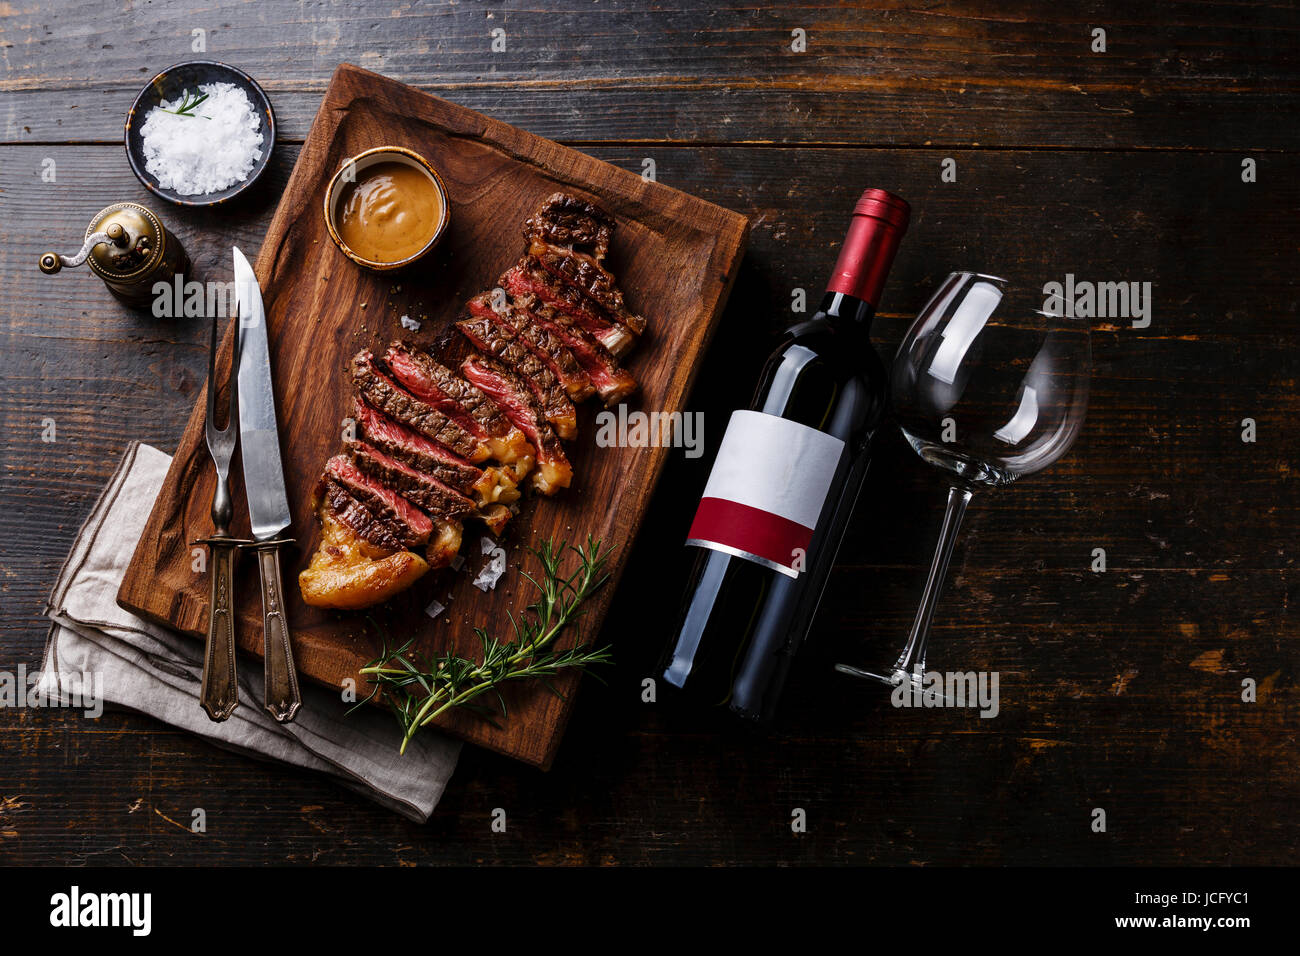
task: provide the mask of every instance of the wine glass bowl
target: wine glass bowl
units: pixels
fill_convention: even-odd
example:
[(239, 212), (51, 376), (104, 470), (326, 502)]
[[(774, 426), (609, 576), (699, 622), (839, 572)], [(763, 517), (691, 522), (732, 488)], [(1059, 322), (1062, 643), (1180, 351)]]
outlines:
[(1005, 486), (1051, 465), (1070, 449), (1082, 426), (1087, 407), (1091, 359), (1088, 321), (1040, 308), (1053, 303), (1031, 288), (1013, 289), (1005, 279), (981, 273), (955, 272), (949, 275), (921, 310), (900, 345), (891, 370), (892, 411), (907, 442), (923, 460), (945, 472), (951, 485), (942, 530), (915, 622), (903, 653), (885, 675), (837, 664), (838, 671), (895, 685), (906, 679), (917, 681), (924, 666), (930, 622), (965, 508), (976, 488)]
[(1056, 315), (1033, 307), (1008, 293), (1005, 279), (976, 273), (952, 273), (929, 300), (901, 344), (893, 365), (891, 393), (895, 415), (905, 439), (923, 460), (951, 473), (966, 484), (1001, 486), (1049, 466), (1069, 449), (1081, 427), (1087, 403), (1090, 366), (1089, 334), (1086, 320)]

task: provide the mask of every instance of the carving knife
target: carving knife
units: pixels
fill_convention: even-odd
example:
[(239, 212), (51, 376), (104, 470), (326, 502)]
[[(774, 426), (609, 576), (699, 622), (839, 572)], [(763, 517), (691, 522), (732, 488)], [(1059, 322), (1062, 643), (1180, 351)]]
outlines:
[(291, 521), (281, 461), (264, 305), (255, 273), (238, 247), (232, 248), (240, 326), (238, 380), (239, 398), (238, 411), (242, 461), (253, 542), (244, 546), (257, 554), (262, 593), (265, 679), (265, 707), (278, 722), (289, 722), (296, 716), (301, 700), (284, 600), (280, 566), (280, 548), (293, 540), (281, 536)]

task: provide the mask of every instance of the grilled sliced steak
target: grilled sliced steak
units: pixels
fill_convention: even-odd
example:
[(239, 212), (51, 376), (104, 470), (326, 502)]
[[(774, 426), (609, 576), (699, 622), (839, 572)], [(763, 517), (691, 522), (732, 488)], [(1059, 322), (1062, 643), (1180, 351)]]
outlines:
[(354, 401), (353, 417), (363, 437), (380, 449), (419, 470), (427, 472), (457, 490), (465, 493), (483, 476), (483, 470), (393, 418), (380, 411), (358, 397)]
[(645, 332), (646, 320), (628, 309), (613, 276), (591, 257), (576, 251), (562, 249), (542, 243), (533, 243), (529, 251), (546, 270), (572, 288), (579, 290), (589, 302), (601, 307), (615, 324), (621, 324), (639, 336)]
[(620, 356), (629, 351), (635, 342), (635, 334), (629, 328), (610, 317), (601, 306), (589, 299), (580, 291), (549, 272), (535, 256), (526, 255), (502, 277), (498, 283), (516, 298), (531, 294), (569, 316), (579, 325), (591, 333), (614, 356)]
[(533, 485), (544, 494), (553, 494), (561, 488), (568, 487), (572, 479), (572, 468), (555, 433), (542, 410), (527, 387), (514, 372), (497, 360), (482, 355), (474, 354), (464, 360), (461, 367), (463, 374), (490, 395), (529, 437), (537, 451), (538, 470), (532, 476)]
[(476, 513), (477, 508), (472, 500), (428, 475), (423, 474), (364, 441), (357, 440), (345, 443), (353, 461), (361, 472), (374, 478), (392, 491), (396, 492), (433, 517), (459, 518)]
[(577, 433), (576, 410), (566, 391), (550, 367), (519, 340), (513, 328), (492, 318), (473, 317), (456, 322), (457, 329), (479, 349), (498, 358), (507, 366), (517, 372), (542, 409), (546, 418), (562, 438), (573, 439)]
[(520, 498), (512, 471), (489, 467), (480, 469), (410, 428), (357, 398), (354, 404), (353, 416), (362, 437), (385, 453), (414, 468), (431, 476), (450, 488), (473, 499), (482, 506), (498, 502), (508, 504)]
[[(387, 600), (409, 587), (430, 570), (428, 563), (415, 553), (402, 549), (395, 539), (385, 541), (381, 547), (365, 538), (340, 516), (339, 511), (363, 526), (374, 519), (365, 508), (336, 483), (323, 479), (318, 485), (313, 498), (314, 509), (321, 526), (319, 543), (308, 564), (298, 575), (299, 588), (305, 603), (312, 606), (341, 610), (357, 610)], [(333, 498), (337, 509), (331, 507), (327, 498)], [(326, 482), (334, 486), (327, 494)]]
[[(617, 361), (647, 328), (645, 318), (632, 312), (605, 262), (616, 220), (591, 202), (560, 192), (551, 195), (523, 225), (527, 251), (499, 280), (501, 288), (472, 298), (467, 316), (440, 335), (435, 354), (408, 342), (394, 341), (379, 359), (367, 348), (352, 358), (350, 373), (355, 389), (352, 426), (345, 433), (345, 452), (328, 459), (314, 501), (322, 528), (321, 545), (298, 581), (305, 601), (316, 606), (351, 609), (369, 606), (403, 591), (430, 568), (450, 565), (462, 546), (465, 518), (475, 518), (498, 535), (517, 509), (518, 480), (529, 473), (535, 490), (548, 496), (570, 485), (574, 475), (560, 439), (577, 435), (576, 404), (598, 394), (611, 405), (637, 389), (637, 382)], [(428, 562), (414, 551), (422, 546)]]
[(396, 523), (376, 514), (355, 498), (340, 484), (327, 476), (317, 485), (317, 496), (324, 506), (344, 525), (365, 541), (382, 550), (396, 552), (404, 550), (404, 546), (399, 537), (402, 531)]
[(558, 334), (536, 322), (528, 310), (542, 303), (531, 294), (513, 302), (504, 296), (504, 289), (498, 292), (504, 299), (504, 307), (499, 311), (492, 308), (493, 292), (483, 293), (469, 300), (468, 307), (472, 316), (491, 319), (513, 331), (521, 342), (550, 368), (573, 402), (579, 403), (591, 397), (596, 391), (589, 375)]
[(412, 394), (449, 417), (464, 429), (484, 442), (493, 457), (505, 464), (513, 464), (524, 458), (530, 458), (533, 451), (522, 432), (516, 428), (487, 395), (423, 351), (405, 342), (391, 344), (385, 355), (385, 361), (398, 382)]
[(387, 521), (403, 547), (411, 548), (425, 543), (434, 529), (431, 519), (405, 498), (372, 477), (362, 473), (346, 455), (335, 455), (326, 464), (325, 475), (345, 488), (350, 495), (365, 506), (371, 513)]
[(352, 379), (362, 396), (373, 406), (414, 429), (472, 463), (481, 462), (490, 456), (490, 450), (485, 443), (471, 434), (436, 408), (406, 392), (379, 367), (372, 353), (367, 348), (352, 359)]
[(536, 325), (556, 335), (568, 348), (588, 374), (598, 393), (607, 405), (612, 405), (634, 392), (638, 386), (636, 381), (597, 339), (570, 316), (529, 294), (514, 299), (516, 310), (526, 310)]
[(593, 204), (559, 191), (547, 198), (537, 212), (524, 222), (523, 235), (529, 243), (538, 242), (578, 248), (588, 252), (597, 260), (603, 259), (607, 253), (615, 226), (614, 220), (603, 210)]

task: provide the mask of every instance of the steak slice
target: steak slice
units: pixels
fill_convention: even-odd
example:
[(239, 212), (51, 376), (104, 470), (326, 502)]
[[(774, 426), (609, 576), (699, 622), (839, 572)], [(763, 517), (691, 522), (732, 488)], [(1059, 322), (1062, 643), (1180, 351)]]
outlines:
[(530, 243), (537, 241), (557, 245), (583, 248), (599, 261), (606, 256), (616, 223), (613, 218), (598, 206), (563, 192), (556, 192), (546, 199), (536, 213), (525, 221), (523, 228), (524, 238)]
[[(563, 386), (572, 402), (579, 403), (591, 397), (596, 391), (589, 375), (558, 334), (536, 322), (528, 309), (541, 303), (535, 296), (528, 295), (515, 302), (506, 300), (504, 309), (498, 311), (491, 307), (496, 290), (473, 297), (468, 304), (469, 311), (474, 316), (491, 319), (514, 331), (522, 343), (539, 358), (545, 362)], [(504, 297), (504, 289), (499, 292)]]
[(317, 487), (317, 495), (323, 504), (340, 522), (367, 542), (382, 550), (396, 552), (405, 550), (399, 538), (400, 530), (396, 524), (376, 514), (355, 498), (338, 482), (327, 476), (322, 478)]
[(534, 242), (528, 250), (547, 271), (571, 287), (578, 290), (589, 300), (604, 310), (615, 323), (619, 323), (639, 336), (645, 332), (646, 320), (628, 309), (612, 274), (588, 255), (539, 242)]
[(629, 328), (611, 318), (602, 307), (585, 297), (581, 291), (570, 286), (548, 271), (536, 257), (527, 254), (514, 266), (497, 283), (517, 298), (531, 293), (558, 310), (567, 314), (579, 325), (588, 331), (614, 356), (620, 356), (629, 351), (635, 342), (635, 335)]
[(477, 510), (474, 502), (464, 495), (444, 485), (435, 478), (421, 473), (363, 441), (356, 440), (345, 443), (354, 463), (361, 472), (372, 477), (389, 489), (396, 492), (433, 517), (456, 518), (474, 514)]
[(406, 392), (380, 369), (372, 352), (366, 349), (356, 355), (351, 362), (352, 379), (361, 394), (371, 405), (412, 428), (473, 464), (489, 458), (490, 450), (485, 444), (437, 409)]
[(497, 360), (473, 353), (463, 361), (461, 368), (467, 377), (495, 399), (511, 418), (529, 437), (537, 451), (538, 471), (532, 475), (533, 485), (544, 494), (554, 494), (558, 489), (570, 486), (572, 478), (572, 468), (554, 431), (529, 390), (516, 374)]
[(326, 476), (336, 482), (374, 515), (386, 521), (403, 547), (411, 548), (425, 543), (434, 529), (431, 519), (401, 495), (360, 471), (346, 455), (336, 455), (326, 462)]
[(385, 362), (398, 382), (417, 398), (440, 411), (486, 444), (492, 456), (505, 464), (513, 464), (521, 459), (531, 457), (533, 450), (524, 436), (482, 391), (437, 361), (432, 356), (408, 343), (399, 341), (392, 344), (385, 354)]
[[(357, 610), (385, 601), (409, 587), (430, 570), (428, 563), (415, 553), (402, 549), (395, 540), (385, 542), (385, 546), (378, 546), (359, 534), (339, 516), (339, 510), (363, 522), (370, 520), (367, 510), (336, 483), (322, 478), (313, 494), (313, 506), (321, 527), (319, 542), (308, 566), (298, 574), (298, 585), (304, 601), (311, 606), (340, 610)], [(334, 498), (337, 509), (331, 507), (327, 497)], [(334, 487), (327, 493), (327, 482)]]
[(456, 322), (458, 329), (471, 343), (484, 352), (495, 356), (519, 374), (523, 382), (542, 408), (545, 417), (562, 438), (573, 439), (577, 433), (576, 410), (565, 389), (548, 365), (516, 338), (515, 330), (506, 323), (499, 323), (493, 318), (474, 317)]
[(525, 309), (539, 327), (551, 332), (560, 338), (588, 374), (598, 393), (607, 405), (612, 405), (634, 392), (639, 387), (633, 377), (596, 338), (568, 315), (531, 295), (527, 294), (515, 299), (516, 310)]
[(370, 443), (392, 457), (434, 478), (451, 489), (473, 498), (482, 505), (500, 502), (508, 505), (520, 496), (512, 472), (491, 467), (480, 469), (400, 422), (386, 415), (361, 399), (355, 398), (353, 416), (362, 436)]

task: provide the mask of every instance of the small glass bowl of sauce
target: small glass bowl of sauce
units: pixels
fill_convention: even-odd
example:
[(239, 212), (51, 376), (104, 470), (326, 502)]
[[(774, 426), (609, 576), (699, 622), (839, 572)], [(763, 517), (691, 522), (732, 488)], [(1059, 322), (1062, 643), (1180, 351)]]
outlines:
[(450, 220), (450, 207), (445, 186), (431, 164), (417, 153), (403, 147), (387, 146), (369, 149), (345, 161), (329, 182), (324, 201), (325, 222), (332, 240), (344, 254), (360, 266), (377, 271), (394, 271), (412, 264), (433, 249), (445, 234)]

